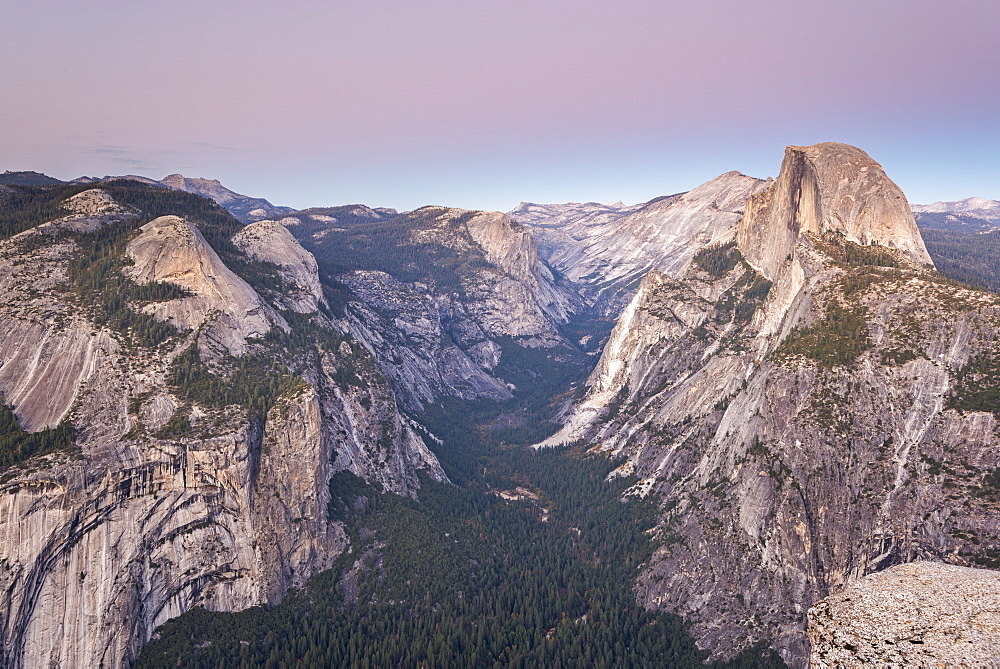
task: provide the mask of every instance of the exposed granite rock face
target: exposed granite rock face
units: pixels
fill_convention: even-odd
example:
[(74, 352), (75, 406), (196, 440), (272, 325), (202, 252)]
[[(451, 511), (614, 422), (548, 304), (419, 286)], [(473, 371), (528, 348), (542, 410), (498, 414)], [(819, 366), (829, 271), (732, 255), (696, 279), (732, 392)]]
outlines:
[[(447, 478), (409, 420), (399, 413), (394, 390), (361, 344), (341, 337), (337, 346), (306, 351), (300, 365), (302, 381), (279, 398), (264, 418), (254, 418), (240, 404), (216, 409), (187, 404), (166, 381), (172, 360), (196, 341), (197, 332), (179, 335), (158, 350), (138, 348), (120, 333), (95, 326), (64, 286), (69, 259), (77, 248), (73, 234), (51, 238), (33, 229), (0, 243), (0, 286), (5, 297), (0, 309), (0, 389), (26, 429), (39, 431), (69, 417), (77, 428), (76, 451), (36, 457), (0, 473), (0, 665), (7, 667), (62, 666), (126, 666), (158, 625), (196, 605), (228, 611), (280, 600), (284, 593), (330, 565), (348, 542), (341, 526), (328, 516), (331, 475), (346, 469), (399, 494), (413, 495), (419, 486), (418, 468), (440, 481)], [(257, 350), (256, 336), (271, 327), (273, 308), (224, 264), (193, 225), (178, 217), (162, 217), (145, 226), (126, 251), (136, 263), (127, 268), (138, 281), (169, 280), (196, 294), (156, 306), (155, 313), (210, 332), (233, 353)], [(178, 436), (157, 436), (157, 431), (180, 411), (192, 428)]]
[(233, 237), (233, 243), (250, 257), (257, 260), (277, 265), (290, 285), (275, 298), (288, 308), (299, 313), (310, 313), (318, 311), (320, 303), (325, 303), (316, 261), (313, 255), (304, 249), (286, 228), (287, 223), (296, 224), (297, 219), (279, 221), (260, 221), (247, 226)]
[(751, 198), (737, 230), (740, 247), (751, 264), (769, 279), (775, 279), (783, 264), (793, 256), (800, 234), (838, 233), (859, 245), (881, 244), (900, 251), (917, 263), (932, 265), (903, 192), (885, 174), (881, 167), (859, 148), (837, 143), (823, 143), (808, 147), (787, 146), (779, 178), (770, 189)]
[(62, 206), (73, 214), (92, 216), (114, 213), (120, 213), (128, 211), (116, 202), (111, 195), (105, 191), (98, 188), (94, 188), (79, 193), (66, 199)]
[[(486, 259), (517, 282), (518, 287), (511, 283), (495, 286), (494, 290), (508, 297), (508, 308), (513, 308), (513, 313), (508, 313), (503, 326), (506, 334), (516, 334), (514, 319), (524, 320), (525, 309), (535, 306), (548, 318), (558, 323), (565, 323), (578, 306), (576, 296), (556, 286), (554, 276), (547, 266), (540, 262), (535, 241), (529, 230), (507, 216), (496, 212), (480, 212), (467, 221), (466, 225), (472, 238), (483, 250)], [(518, 289), (527, 293), (524, 300), (521, 295), (511, 295), (509, 291)], [(494, 317), (499, 317), (505, 310), (502, 306)]]
[[(803, 666), (809, 657), (804, 614), (811, 604), (855, 579), (897, 563), (921, 559), (990, 564), (1000, 544), (1000, 523), (992, 510), (990, 474), (1000, 463), (996, 417), (987, 411), (956, 408), (983, 384), (993, 383), (991, 355), (1000, 332), (1000, 297), (950, 286), (923, 264), (912, 239), (865, 238), (865, 246), (851, 244), (846, 235), (909, 229), (872, 222), (866, 226), (841, 226), (842, 235), (795, 234), (791, 261), (750, 245), (781, 242), (741, 234), (738, 249), (714, 251), (732, 262), (715, 275), (694, 264), (676, 278), (651, 272), (620, 319), (588, 384), (588, 392), (552, 443), (582, 439), (624, 461), (620, 472), (640, 475), (635, 494), (662, 494), (664, 503), (657, 550), (637, 585), (638, 596), (647, 606), (675, 611), (689, 621), (699, 642), (721, 658), (765, 638), (794, 666)], [(814, 182), (819, 198), (795, 197), (812, 209), (807, 214), (791, 208), (787, 221), (826, 221), (811, 208), (829, 192), (862, 192), (849, 184), (854, 164), (860, 179), (869, 180), (873, 166), (853, 160), (860, 153), (820, 147), (823, 156), (844, 156), (844, 166), (824, 163), (814, 173), (836, 177), (836, 183)], [(774, 203), (794, 179), (784, 171), (760, 201)], [(858, 211), (897, 212), (894, 194), (889, 202), (860, 201)], [(738, 250), (772, 272), (773, 284), (737, 255)], [(813, 170), (794, 158), (784, 164), (789, 170)], [(873, 187), (872, 199), (891, 192)], [(793, 157), (812, 152), (792, 148)]]
[(852, 582), (842, 591), (823, 599), (809, 610), (810, 666), (819, 668), (857, 666), (899, 666), (922, 667), (955, 666), (973, 667), (994, 665), (1000, 655), (1000, 572), (931, 562), (916, 562), (897, 566)]
[(195, 225), (178, 216), (162, 216), (141, 227), (141, 234), (129, 243), (126, 252), (134, 263), (125, 273), (137, 283), (168, 282), (193, 293), (187, 297), (149, 305), (143, 309), (161, 320), (169, 321), (179, 328), (192, 330), (204, 326), (203, 336), (205, 341), (222, 347), (231, 354), (240, 355), (246, 351), (246, 338), (260, 336), (270, 330), (275, 316), (251, 287), (226, 266), (207, 242)]
[[(306, 210), (287, 228), (307, 248), (311, 250), (331, 281), (343, 284), (351, 293), (343, 309), (344, 329), (363, 342), (399, 390), (408, 409), (419, 411), (444, 397), (503, 401), (512, 398), (512, 389), (497, 370), (505, 353), (524, 348), (546, 351), (553, 356), (580, 355), (559, 330), (581, 306), (582, 300), (567, 283), (558, 279), (540, 259), (531, 232), (504, 214), (429, 206), (403, 215), (354, 206), (335, 209)], [(354, 259), (331, 253), (337, 260), (326, 271), (323, 264), (332, 247), (338, 247), (367, 224), (383, 224), (391, 216), (392, 238), (378, 237), (383, 244), (395, 245), (401, 259), (427, 254), (409, 264), (405, 273), (389, 265), (382, 271), (368, 268), (344, 270)], [(381, 234), (380, 229), (371, 229), (372, 237)]]
[(62, 231), (85, 232), (92, 232), (103, 226), (135, 217), (137, 212), (116, 202), (108, 192), (98, 188), (94, 188), (79, 193), (66, 199), (62, 204), (62, 208), (67, 212), (66, 216), (45, 222), (28, 232), (26, 236), (32, 236), (42, 232), (52, 234)]
[(50, 328), (41, 323), (24, 320), (3, 319), (0, 323), (0, 384), (7, 402), (14, 406), (20, 423), (26, 430), (37, 431), (56, 426), (77, 400), (79, 392), (102, 365), (107, 363), (108, 357), (116, 347), (108, 334), (96, 332), (77, 320), (60, 329)]
[(482, 327), (470, 317), (461, 302), (449, 296), (436, 296), (425, 286), (403, 284), (384, 272), (356, 271), (339, 277), (361, 300), (352, 302), (347, 312), (350, 332), (365, 345), (382, 364), (384, 371), (404, 393), (410, 406), (420, 409), (441, 397), (453, 396), (469, 400), (480, 398), (504, 401), (512, 396), (506, 384), (490, 375), (492, 360), (477, 354), (492, 342)]
[(734, 171), (722, 175), (686, 193), (655, 199), (645, 204), (628, 207), (595, 204), (543, 205), (523, 203), (509, 215), (529, 226), (538, 238), (543, 258), (569, 279), (581, 285), (589, 298), (608, 314), (617, 314), (627, 303), (641, 277), (653, 269), (671, 276), (683, 271), (698, 248), (732, 235), (732, 228), (740, 218), (748, 198), (766, 188), (770, 182), (753, 178)]

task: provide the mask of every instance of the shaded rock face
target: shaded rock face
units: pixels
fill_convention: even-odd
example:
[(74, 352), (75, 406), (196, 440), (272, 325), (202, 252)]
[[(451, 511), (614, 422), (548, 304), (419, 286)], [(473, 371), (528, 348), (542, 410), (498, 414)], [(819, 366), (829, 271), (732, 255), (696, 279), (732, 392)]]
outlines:
[[(748, 219), (761, 220), (751, 203), (735, 247), (715, 247), (677, 276), (650, 272), (620, 318), (581, 401), (549, 444), (582, 439), (623, 462), (620, 471), (640, 476), (635, 494), (663, 496), (657, 551), (637, 583), (637, 596), (646, 606), (678, 612), (690, 622), (698, 643), (724, 658), (760, 640), (770, 640), (789, 664), (802, 667), (809, 660), (804, 615), (811, 604), (865, 575), (905, 561), (931, 559), (963, 564), (992, 564), (991, 551), (1000, 548), (1000, 525), (992, 509), (992, 473), (999, 464), (996, 417), (974, 394), (991, 383), (992, 352), (1000, 332), (1000, 297), (949, 285), (921, 261), (912, 239), (871, 238), (855, 245), (846, 236), (882, 229), (873, 222), (866, 228), (842, 226), (839, 235), (795, 234), (791, 251), (772, 256), (755, 244), (780, 245), (783, 241), (743, 234)], [(810, 211), (791, 209), (787, 221), (823, 221), (823, 193), (851, 191), (852, 164), (863, 181), (871, 176), (872, 166), (853, 161), (859, 153), (819, 147), (820, 154), (846, 157), (842, 166), (825, 163), (814, 173), (835, 175), (836, 184), (815, 180), (816, 197), (796, 196)], [(759, 201), (775, 203), (797, 177), (785, 170)], [(815, 169), (802, 162), (817, 150), (792, 148), (784, 167), (801, 172)]]
[[(252, 416), (244, 406), (200, 407), (185, 401), (167, 381), (173, 360), (208, 332), (231, 355), (260, 352), (258, 334), (276, 326), (276, 309), (227, 266), (190, 221), (169, 215), (146, 224), (124, 252), (135, 262), (125, 268), (137, 282), (170, 281), (189, 289), (191, 296), (154, 304), (153, 315), (202, 330), (180, 333), (156, 350), (138, 347), (119, 332), (95, 326), (66, 286), (68, 262), (78, 248), (73, 234), (50, 238), (36, 228), (0, 242), (0, 283), (5, 297), (0, 309), (0, 390), (26, 429), (36, 432), (69, 417), (77, 429), (76, 450), (35, 457), (0, 474), (0, 665), (7, 667), (64, 666), (127, 666), (157, 625), (197, 605), (226, 612), (279, 601), (288, 589), (329, 567), (348, 544), (342, 526), (328, 516), (332, 474), (345, 469), (398, 494), (414, 495), (419, 486), (418, 469), (440, 481), (448, 480), (410, 421), (399, 413), (395, 392), (362, 345), (340, 334), (339, 344), (302, 351), (299, 382), (277, 398), (265, 416)], [(166, 437), (156, 431), (179, 415), (191, 429)], [(335, 333), (333, 324), (316, 315), (316, 327)]]
[(932, 265), (905, 197), (900, 189), (886, 176), (881, 167), (860, 149), (839, 143), (825, 143), (807, 147), (788, 146), (778, 180), (768, 190), (750, 199), (746, 212), (737, 229), (739, 244), (749, 263), (773, 281), (784, 263), (793, 256), (800, 234), (837, 233), (860, 245), (881, 244), (900, 251), (915, 262)]
[(542, 205), (523, 203), (510, 214), (514, 219), (527, 224), (538, 238), (543, 259), (572, 281), (580, 285), (586, 295), (609, 315), (617, 314), (634, 293), (638, 281), (651, 269), (675, 276), (684, 269), (697, 249), (706, 244), (724, 240), (738, 220), (749, 197), (767, 187), (770, 182), (749, 177), (738, 172), (728, 172), (686, 193), (657, 199), (645, 204), (628, 207), (596, 204)]
[[(489, 373), (498, 360), (499, 346), (496, 361), (490, 355), (492, 341), (459, 301), (435, 295), (425, 287), (405, 285), (384, 272), (356, 271), (339, 277), (359, 299), (351, 303), (346, 315), (351, 333), (367, 346), (381, 363), (385, 372), (404, 393), (409, 406), (419, 410), (443, 397), (453, 396), (468, 400), (482, 398), (500, 401), (512, 398), (512, 394), (503, 382)], [(457, 341), (452, 332), (459, 333)]]
[(993, 666), (1000, 655), (1000, 574), (994, 571), (930, 562), (916, 562), (897, 566), (850, 583), (843, 591), (825, 598), (809, 610), (810, 666), (820, 668), (850, 666)]

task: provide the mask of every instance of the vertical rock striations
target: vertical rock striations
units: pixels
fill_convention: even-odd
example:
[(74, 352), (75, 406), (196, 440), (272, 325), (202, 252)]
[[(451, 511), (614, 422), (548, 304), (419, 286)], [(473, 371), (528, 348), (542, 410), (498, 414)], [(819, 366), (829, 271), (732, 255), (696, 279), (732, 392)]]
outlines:
[(774, 280), (785, 262), (793, 256), (801, 235), (832, 233), (863, 246), (878, 244), (900, 251), (914, 262), (931, 265), (932, 261), (927, 253), (906, 199), (902, 192), (885, 174), (881, 167), (859, 148), (837, 143), (822, 143), (808, 147), (787, 146), (778, 180), (770, 188), (751, 197), (737, 229), (739, 247), (750, 264), (769, 279)]

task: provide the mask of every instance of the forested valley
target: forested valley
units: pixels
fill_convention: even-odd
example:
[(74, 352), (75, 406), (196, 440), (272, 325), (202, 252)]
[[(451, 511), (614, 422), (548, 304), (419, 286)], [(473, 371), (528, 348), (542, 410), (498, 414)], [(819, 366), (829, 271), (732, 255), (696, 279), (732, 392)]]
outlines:
[[(657, 499), (627, 495), (634, 478), (607, 475), (617, 466), (602, 456), (587, 455), (582, 445), (538, 451), (506, 442), (487, 426), (501, 411), (486, 404), (456, 404), (439, 408), (426, 420), (443, 440), (438, 452), (454, 485), (423, 481), (418, 500), (382, 493), (346, 472), (331, 481), (331, 515), (347, 523), (352, 546), (335, 568), (316, 577), (277, 606), (224, 615), (197, 608), (161, 627), (138, 659), (135, 667), (466, 667), (701, 666), (709, 654), (697, 648), (678, 616), (649, 612), (637, 605), (632, 589), (638, 569), (650, 557)], [(785, 666), (765, 642), (721, 667)], [(521, 430), (525, 444), (538, 434)], [(458, 416), (474, 417), (474, 421), (457, 421)]]

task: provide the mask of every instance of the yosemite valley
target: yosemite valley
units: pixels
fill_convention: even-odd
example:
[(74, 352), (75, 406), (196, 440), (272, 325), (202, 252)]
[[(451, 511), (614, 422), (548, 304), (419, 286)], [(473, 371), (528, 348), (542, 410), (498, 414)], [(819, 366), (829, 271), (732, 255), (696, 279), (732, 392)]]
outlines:
[(808, 622), (833, 610), (827, 599), (897, 565), (928, 561), (968, 568), (955, 578), (993, 578), (1000, 565), (1000, 348), (1000, 304), (991, 201), (918, 208), (919, 228), (904, 194), (865, 151), (841, 143), (787, 147), (779, 175), (765, 180), (730, 171), (690, 191), (635, 205), (523, 203), (507, 214), (430, 206), (406, 212), (357, 204), (292, 211), (203, 179), (111, 177), (62, 182), (29, 172), (0, 174), (0, 557), (0, 665), (7, 667), (577, 666), (806, 666), (827, 638)]

